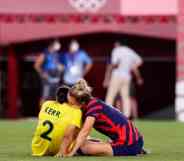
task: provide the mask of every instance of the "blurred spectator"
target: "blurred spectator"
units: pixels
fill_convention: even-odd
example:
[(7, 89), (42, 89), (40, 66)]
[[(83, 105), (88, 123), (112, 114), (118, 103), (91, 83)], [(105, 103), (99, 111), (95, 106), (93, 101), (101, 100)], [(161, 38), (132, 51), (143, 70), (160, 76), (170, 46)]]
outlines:
[[(132, 119), (136, 119), (138, 116), (138, 105), (136, 97), (136, 85), (134, 81), (131, 81), (130, 86), (130, 101), (131, 111), (130, 118)], [(121, 98), (120, 94), (119, 92), (117, 96), (116, 96), (114, 104), (115, 104), (114, 106), (118, 108), (118, 109), (122, 111), (124, 107), (123, 108), (122, 102), (123, 102)], [(141, 83), (140, 85), (142, 85)]]
[(134, 51), (128, 47), (120, 44), (121, 43), (117, 42), (113, 45), (115, 46), (113, 50), (112, 51), (111, 59), (111, 63), (112, 64), (108, 65), (103, 84), (106, 88), (108, 85), (108, 89), (106, 99), (106, 103), (113, 105), (113, 104), (118, 93), (120, 93), (121, 98), (121, 102), (123, 99), (123, 110), (121, 107), (121, 111), (128, 117), (132, 116), (131, 115), (131, 111), (130, 92), (130, 84), (132, 77), (131, 72), (133, 72), (134, 73), (138, 84), (140, 85), (144, 82), (141, 76), (138, 67), (142, 64), (142, 60), (140, 56)]
[(69, 51), (65, 54), (65, 67), (63, 79), (63, 83), (70, 86), (74, 84), (79, 80), (85, 76), (90, 70), (92, 67), (92, 60), (84, 50), (80, 49), (79, 43), (75, 40), (72, 40), (69, 47)]
[(48, 48), (46, 49), (37, 57), (34, 65), (35, 69), (39, 74), (42, 79), (43, 88), (42, 91), (42, 100), (40, 101), (44, 101), (46, 99), (50, 99), (54, 98), (56, 89), (60, 80), (60, 77), (61, 73), (64, 69), (64, 65), (60, 63), (60, 57), (58, 51), (60, 50), (61, 46), (60, 42), (57, 39), (49, 44)]

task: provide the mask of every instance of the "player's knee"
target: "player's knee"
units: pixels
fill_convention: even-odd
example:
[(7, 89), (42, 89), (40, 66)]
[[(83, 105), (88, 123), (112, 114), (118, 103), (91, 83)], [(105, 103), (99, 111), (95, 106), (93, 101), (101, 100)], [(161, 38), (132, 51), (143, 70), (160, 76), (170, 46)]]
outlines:
[(92, 145), (88, 143), (84, 143), (82, 147), (80, 147), (80, 148), (84, 154), (89, 155), (96, 155), (97, 152), (95, 151), (97, 151), (95, 147), (95, 146)]
[(89, 154), (90, 148), (90, 146), (86, 143), (84, 143), (80, 148), (83, 153), (85, 154)]

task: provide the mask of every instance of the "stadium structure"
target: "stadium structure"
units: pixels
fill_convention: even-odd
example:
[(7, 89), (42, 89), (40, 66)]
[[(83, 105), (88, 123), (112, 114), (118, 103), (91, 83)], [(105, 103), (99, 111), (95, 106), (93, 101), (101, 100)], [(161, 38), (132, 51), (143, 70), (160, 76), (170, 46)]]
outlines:
[[(33, 64), (36, 54), (40, 52), (48, 44), (49, 40), (56, 37), (60, 39), (64, 49), (70, 40), (74, 38), (78, 40), (83, 48), (89, 52), (94, 61), (94, 66), (91, 72), (88, 74), (87, 79), (94, 88), (95, 95), (104, 99), (105, 93), (105, 89), (101, 88), (106, 64), (111, 52), (113, 42), (118, 40), (123, 42), (137, 51), (144, 58), (144, 64), (141, 69), (145, 82), (144, 87), (138, 90), (139, 110), (141, 117), (169, 106), (174, 113), (174, 105), (176, 114), (178, 120), (184, 121), (184, 64), (183, 47), (182, 43), (183, 39), (184, 31), (182, 27), (183, 19), (183, 12), (179, 13), (176, 0), (161, 0), (95, 0), (79, 0), (61, 0), (57, 1), (49, 0), (33, 0), (29, 1), (19, 0), (0, 0), (0, 77), (1, 81), (0, 88), (0, 111), (1, 117), (16, 118), (21, 115), (28, 116), (36, 115), (38, 111), (38, 102), (40, 94), (40, 85), (38, 76), (33, 68)], [(96, 73), (102, 73), (97, 75)]]

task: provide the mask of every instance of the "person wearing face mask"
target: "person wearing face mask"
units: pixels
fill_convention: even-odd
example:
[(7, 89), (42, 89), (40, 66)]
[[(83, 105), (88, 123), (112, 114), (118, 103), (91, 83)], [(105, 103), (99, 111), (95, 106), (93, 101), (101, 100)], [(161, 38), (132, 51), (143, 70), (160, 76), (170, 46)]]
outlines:
[(93, 63), (92, 65), (92, 60), (89, 56), (84, 50), (80, 49), (80, 45), (79, 44), (76, 40), (72, 40), (70, 43), (69, 47), (69, 51), (66, 53), (64, 57), (65, 61), (65, 68), (63, 78), (63, 84), (70, 86), (71, 86), (81, 79), (85, 77), (85, 75), (91, 70)]
[(64, 69), (64, 65), (61, 63), (60, 58), (58, 51), (60, 50), (61, 46), (60, 42), (57, 40), (53, 40), (49, 45), (36, 59), (34, 66), (35, 70), (37, 71), (40, 76), (42, 80), (42, 95), (41, 102), (45, 101), (47, 99), (52, 99), (55, 97), (55, 93), (56, 89), (58, 86), (60, 79), (61, 74)]

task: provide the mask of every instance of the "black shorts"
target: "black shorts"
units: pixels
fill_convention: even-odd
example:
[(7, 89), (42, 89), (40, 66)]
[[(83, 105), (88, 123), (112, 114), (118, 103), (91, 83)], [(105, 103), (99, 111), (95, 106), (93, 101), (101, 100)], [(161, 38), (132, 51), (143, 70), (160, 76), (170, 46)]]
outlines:
[(134, 156), (141, 153), (141, 151), (143, 147), (144, 142), (142, 137), (140, 137), (137, 143), (132, 145), (112, 145), (113, 153), (114, 156)]
[(79, 148), (76, 153), (75, 155), (78, 156), (85, 156), (85, 155), (80, 148)]

